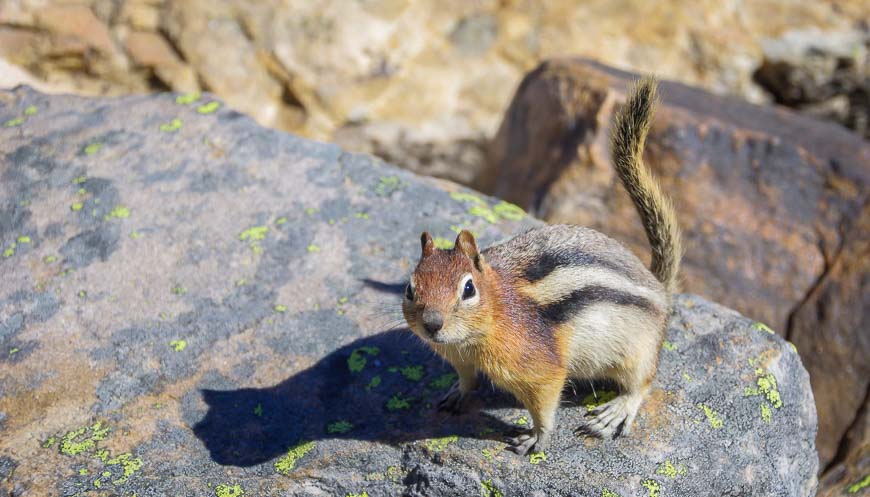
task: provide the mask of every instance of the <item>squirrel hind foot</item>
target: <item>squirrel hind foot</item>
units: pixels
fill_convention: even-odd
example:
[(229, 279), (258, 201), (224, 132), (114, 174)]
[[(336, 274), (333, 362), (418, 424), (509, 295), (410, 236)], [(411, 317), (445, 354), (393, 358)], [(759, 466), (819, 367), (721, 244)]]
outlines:
[(593, 435), (605, 439), (614, 439), (622, 435), (628, 435), (643, 399), (641, 394), (623, 394), (606, 403), (591, 410), (585, 415), (590, 418), (574, 431), (579, 435)]
[(545, 448), (539, 443), (539, 436), (532, 430), (527, 433), (520, 434), (516, 437), (506, 439), (506, 443), (510, 445), (505, 449), (507, 450), (521, 456), (525, 456), (529, 453), (541, 452)]
[(453, 415), (459, 415), (468, 411), (470, 394), (463, 394), (457, 381), (437, 404), (437, 410), (441, 412), (446, 412)]

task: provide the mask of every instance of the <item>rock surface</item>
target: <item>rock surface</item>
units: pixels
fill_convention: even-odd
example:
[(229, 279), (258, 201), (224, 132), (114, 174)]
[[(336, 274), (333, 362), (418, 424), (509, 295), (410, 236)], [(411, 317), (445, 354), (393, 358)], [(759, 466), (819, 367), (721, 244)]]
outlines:
[(372, 152), (403, 167), (468, 183), (482, 164), (485, 141), (495, 133), (505, 107), (522, 76), (540, 62), (556, 56), (577, 55), (595, 57), (607, 64), (637, 71), (655, 71), (664, 77), (762, 103), (773, 98), (857, 127), (866, 126), (864, 115), (870, 82), (867, 76), (870, 8), (865, 0), (823, 0), (812, 2), (769, 0), (733, 4), (710, 0), (692, 2), (631, 0), (624, 2), (557, 0), (543, 2), (363, 0), (258, 0), (6, 0), (0, 10), (0, 56), (52, 84), (89, 94), (115, 94), (170, 89), (180, 91), (209, 90), (264, 125), (338, 142), (357, 151)]
[(462, 418), (436, 414), (430, 406), (452, 382), (451, 370), (400, 327), (399, 304), (404, 280), (418, 257), (418, 234), (425, 228), (449, 242), (457, 225), (472, 228), (486, 245), (539, 222), (523, 216), (498, 216), (497, 201), (459, 190), (452, 184), (419, 178), (371, 158), (265, 129), (207, 96), (199, 101), (168, 95), (103, 99), (43, 95), (22, 88), (0, 96), (0, 229), (2, 286), (0, 290), (0, 495), (209, 495), (226, 496), (313, 495), (732, 495), (810, 496), (815, 493), (818, 462), (814, 447), (816, 415), (808, 377), (795, 350), (781, 338), (735, 312), (690, 295), (679, 297), (652, 394), (642, 409), (632, 436), (614, 441), (576, 438), (571, 432), (593, 400), (582, 383), (566, 394), (553, 446), (544, 459), (521, 458), (502, 450), (501, 433), (528, 421), (514, 400), (485, 388), (474, 412)]
[[(684, 288), (732, 307), (771, 326), (797, 345), (812, 378), (820, 418), (818, 445), (823, 468), (836, 456), (841, 439), (855, 418), (870, 388), (870, 318), (868, 306), (870, 263), (867, 240), (870, 212), (870, 143), (840, 128), (779, 109), (764, 108), (716, 96), (675, 83), (662, 82), (662, 102), (648, 140), (645, 159), (674, 200), (686, 238)], [(630, 200), (614, 174), (607, 149), (608, 131), (614, 108), (624, 97), (625, 85), (636, 76), (580, 59), (550, 61), (531, 73), (520, 86), (490, 151), (490, 164), (477, 185), (483, 191), (514, 202), (546, 221), (586, 224), (628, 243), (636, 252), (646, 253), (647, 240)]]

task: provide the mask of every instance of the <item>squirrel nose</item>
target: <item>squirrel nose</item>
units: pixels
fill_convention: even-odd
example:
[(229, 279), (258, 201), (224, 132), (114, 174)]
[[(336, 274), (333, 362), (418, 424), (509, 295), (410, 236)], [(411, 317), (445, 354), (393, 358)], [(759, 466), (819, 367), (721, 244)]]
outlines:
[(439, 331), (443, 326), (443, 318), (440, 312), (433, 311), (427, 310), (423, 313), (422, 319), (424, 328), (428, 334), (433, 335)]

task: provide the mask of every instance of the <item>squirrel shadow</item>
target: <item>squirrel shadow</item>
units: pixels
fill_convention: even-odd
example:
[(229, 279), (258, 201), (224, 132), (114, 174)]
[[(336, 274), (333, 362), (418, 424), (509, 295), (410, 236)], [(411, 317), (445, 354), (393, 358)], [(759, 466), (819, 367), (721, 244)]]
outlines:
[[(457, 379), (452, 367), (404, 330), (384, 332), (359, 339), (330, 353), (312, 366), (269, 388), (247, 388), (226, 391), (202, 390), (203, 399), (209, 408), (204, 417), (193, 426), (193, 432), (206, 446), (212, 459), (219, 464), (247, 467), (263, 463), (285, 454), (292, 447), (303, 442), (327, 439), (349, 439), (373, 441), (394, 445), (405, 442), (453, 435), (501, 441), (505, 435), (520, 428), (480, 409), (519, 408), (530, 419), (522, 406), (509, 394), (497, 390), (483, 377), (464, 414), (456, 415), (437, 411), (436, 406)], [(580, 394), (577, 389), (569, 389), (563, 405), (576, 404), (570, 399)], [(391, 285), (384, 286), (394, 292)]]

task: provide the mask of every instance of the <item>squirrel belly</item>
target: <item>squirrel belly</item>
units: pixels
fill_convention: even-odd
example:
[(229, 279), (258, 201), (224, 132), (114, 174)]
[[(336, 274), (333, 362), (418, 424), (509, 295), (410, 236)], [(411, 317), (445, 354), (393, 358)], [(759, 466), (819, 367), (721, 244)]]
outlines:
[(487, 375), (496, 385), (512, 393), (531, 413), (534, 429), (509, 441), (511, 450), (520, 454), (545, 449), (553, 432), (562, 390), (568, 378), (610, 379), (619, 385), (620, 395), (593, 410), (578, 431), (608, 438), (628, 433), (653, 380), (675, 289), (681, 254), (680, 233), (672, 205), (640, 159), (656, 99), (656, 83), (648, 78), (638, 83), (616, 115), (610, 137), (614, 167), (641, 217), (653, 254), (649, 270), (626, 247), (599, 232), (579, 226), (553, 225), (533, 229), (481, 252), (469, 231), (459, 233), (453, 250), (437, 250), (429, 233), (421, 235), (422, 256), (409, 281), (402, 307), (409, 328), (455, 368), (460, 379), (439, 404), (439, 408), (457, 412), (476, 385), (478, 370)]

